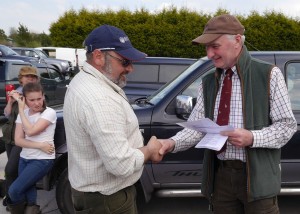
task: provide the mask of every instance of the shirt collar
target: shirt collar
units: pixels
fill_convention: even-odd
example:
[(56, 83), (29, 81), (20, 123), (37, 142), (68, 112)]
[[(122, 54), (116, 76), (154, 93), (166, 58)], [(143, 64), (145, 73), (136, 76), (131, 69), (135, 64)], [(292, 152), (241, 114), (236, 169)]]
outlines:
[(104, 75), (94, 67), (88, 63), (86, 62), (84, 62), (84, 68), (88, 68), (84, 70), (86, 72), (90, 74), (95, 77), (95, 78), (100, 79), (104, 81), (110, 86), (112, 87), (112, 89), (118, 93), (119, 93), (124, 90), (121, 89), (123, 88), (121, 88), (110, 80)]
[[(237, 73), (237, 71), (236, 66), (234, 66), (230, 69), (233, 71), (233, 75)], [(222, 75), (224, 78), (226, 70), (229, 70), (227, 69), (223, 69)]]

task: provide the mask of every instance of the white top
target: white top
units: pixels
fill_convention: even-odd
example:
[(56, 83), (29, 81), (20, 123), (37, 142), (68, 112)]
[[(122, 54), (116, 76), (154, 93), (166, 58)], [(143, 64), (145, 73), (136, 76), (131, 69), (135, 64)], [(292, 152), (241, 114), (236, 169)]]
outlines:
[(140, 177), (142, 173), (144, 160), (144, 155), (138, 148), (143, 146), (143, 138), (140, 131), (137, 118), (122, 89), (108, 79), (101, 73), (89, 64), (85, 63), (83, 69), (72, 80), (65, 95), (64, 108), (64, 121), (68, 150), (68, 161), (69, 179), (72, 187), (78, 191), (89, 192), (99, 192), (106, 195), (110, 195), (122, 189), (135, 183)]
[[(49, 143), (54, 144), (54, 134), (56, 125), (56, 121), (57, 119), (55, 110), (51, 108), (47, 107), (42, 113), (36, 113), (32, 115), (29, 115), (29, 108), (25, 109), (24, 112), (30, 123), (33, 124), (37, 122), (40, 118), (46, 119), (46, 120), (50, 121), (50, 124), (44, 131), (37, 135), (33, 136), (27, 136), (25, 133), (25, 139), (28, 140), (35, 142), (45, 142)], [(22, 148), (21, 152), (20, 157), (27, 159), (55, 159), (55, 153), (51, 154), (48, 154), (39, 149), (29, 148)], [(16, 120), (16, 123), (22, 123), (20, 115), (19, 114)]]

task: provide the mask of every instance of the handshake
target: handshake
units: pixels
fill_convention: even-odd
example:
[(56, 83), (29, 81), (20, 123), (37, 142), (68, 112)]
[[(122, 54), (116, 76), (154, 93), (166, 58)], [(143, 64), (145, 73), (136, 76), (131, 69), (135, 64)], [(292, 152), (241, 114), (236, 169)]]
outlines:
[(160, 162), (165, 154), (172, 151), (174, 149), (175, 143), (173, 140), (169, 139), (158, 139), (154, 136), (152, 136), (148, 142), (148, 144), (140, 149), (144, 153), (145, 161), (146, 162), (150, 160), (151, 161), (155, 163), (156, 163)]

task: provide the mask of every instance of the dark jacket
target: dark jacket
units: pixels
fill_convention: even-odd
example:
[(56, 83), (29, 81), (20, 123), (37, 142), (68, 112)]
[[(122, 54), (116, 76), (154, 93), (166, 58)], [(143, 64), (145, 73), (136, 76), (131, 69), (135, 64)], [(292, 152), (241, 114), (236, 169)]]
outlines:
[(7, 144), (15, 145), (14, 137), (15, 133), (15, 129), (16, 125), (15, 122), (17, 118), (18, 114), (18, 103), (16, 102), (15, 101), (12, 105), (12, 109), (7, 122), (3, 125), (2, 130), (3, 135), (2, 140), (3, 141)]

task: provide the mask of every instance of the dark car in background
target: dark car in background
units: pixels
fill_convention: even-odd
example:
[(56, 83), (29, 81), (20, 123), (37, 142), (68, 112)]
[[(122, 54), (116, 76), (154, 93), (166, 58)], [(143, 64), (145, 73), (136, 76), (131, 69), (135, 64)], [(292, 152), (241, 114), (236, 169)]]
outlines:
[(74, 66), (72, 65), (71, 61), (60, 59), (51, 58), (42, 50), (34, 48), (22, 47), (12, 47), (12, 51), (13, 50), (22, 56), (33, 57), (49, 65), (51, 65), (58, 69), (60, 72), (64, 74), (68, 72), (72, 72), (74, 70)]
[(20, 60), (28, 62), (38, 62), (38, 59), (34, 58), (35, 57), (22, 56), (13, 50), (9, 47), (4, 45), (0, 45), (0, 59), (7, 59)]
[(158, 57), (157, 57), (147, 57), (141, 61), (133, 62), (133, 66), (134, 72), (127, 74), (127, 83), (124, 89), (125, 93), (128, 98), (130, 103), (133, 103), (136, 99), (149, 96), (162, 87), (162, 86), (176, 77), (192, 64), (197, 61), (197, 59), (187, 58)]
[(7, 103), (7, 95), (9, 91), (16, 89), (19, 85), (18, 76), (20, 68), (24, 66), (32, 66), (36, 67), (38, 71), (38, 75), (40, 76), (40, 81), (44, 89), (46, 101), (48, 106), (63, 104), (65, 92), (70, 81), (69, 75), (64, 75), (56, 68), (54, 66), (43, 63), (39, 63), (33, 62), (31, 63), (20, 60), (0, 59), (0, 115), (3, 115), (3, 110)]
[[(184, 58), (156, 57), (148, 57), (141, 61), (133, 63), (134, 71), (128, 75), (128, 82), (124, 89), (125, 93), (132, 104), (137, 99), (148, 97), (165, 84), (174, 78), (196, 61), (196, 59)], [(31, 65), (37, 67), (41, 78), (41, 82), (44, 88), (46, 98), (48, 105), (52, 105), (63, 104), (63, 101), (66, 89), (66, 87), (74, 73), (69, 70), (66, 72), (61, 72), (56, 66), (45, 63), (42, 59), (38, 62), (31, 63)], [(0, 88), (0, 114), (3, 113), (3, 109), (6, 104), (6, 93), (11, 90), (11, 83), (12, 81), (15, 88), (18, 83), (17, 79), (17, 75), (21, 66), (30, 64), (22, 61), (16, 61), (2, 60), (0, 67), (2, 85)], [(26, 50), (31, 50), (31, 48), (26, 48)]]

